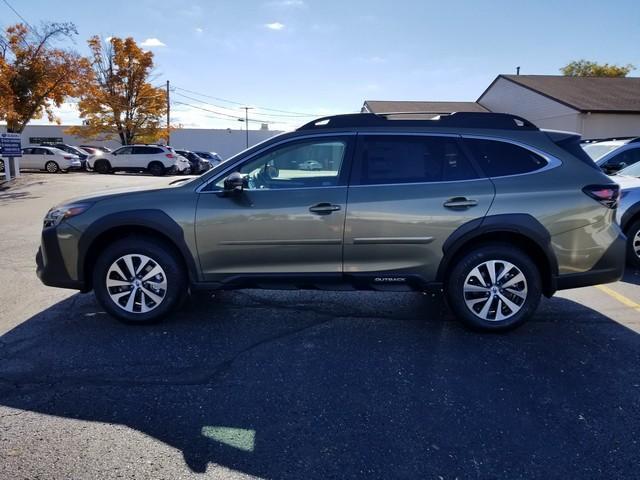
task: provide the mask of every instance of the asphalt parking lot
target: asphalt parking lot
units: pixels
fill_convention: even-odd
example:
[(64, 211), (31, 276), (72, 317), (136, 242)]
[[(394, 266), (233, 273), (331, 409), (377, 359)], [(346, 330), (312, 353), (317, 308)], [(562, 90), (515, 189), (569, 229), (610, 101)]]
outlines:
[(136, 175), (74, 174), (25, 174), (15, 187), (0, 189), (0, 478), (267, 478), (272, 479), (383, 478), (636, 478), (640, 455), (640, 272), (630, 270), (618, 284), (567, 291), (543, 303), (532, 321), (512, 333), (497, 335), (468, 332), (452, 318), (439, 298), (417, 294), (236, 291), (193, 297), (177, 315), (156, 327), (133, 327), (120, 324), (102, 312), (92, 295), (45, 287), (36, 279), (34, 259), (43, 215), (50, 206), (67, 198), (104, 189), (156, 183), (158, 178)]

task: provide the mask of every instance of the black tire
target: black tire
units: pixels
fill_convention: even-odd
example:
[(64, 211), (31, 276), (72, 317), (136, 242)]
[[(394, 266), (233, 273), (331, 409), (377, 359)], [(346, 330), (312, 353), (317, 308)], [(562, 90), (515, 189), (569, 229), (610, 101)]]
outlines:
[[(521, 250), (508, 244), (498, 242), (480, 246), (461, 257), (448, 273), (445, 285), (445, 291), (448, 303), (457, 318), (469, 327), (476, 330), (496, 332), (510, 330), (524, 323), (536, 310), (540, 300), (542, 289), (540, 273), (530, 257)], [(489, 276), (488, 266), (484, 262), (498, 261), (494, 269), (496, 280), (505, 269), (505, 262), (511, 263), (514, 268), (507, 271), (501, 282), (492, 282)], [(515, 278), (518, 271), (524, 276), (524, 282), (518, 282), (503, 290), (500, 285), (507, 285), (510, 279)], [(468, 288), (479, 287), (487, 291), (469, 292), (465, 293), (465, 284), (469, 276)], [(477, 267), (485, 283), (479, 283), (476, 276), (471, 273)], [(491, 298), (488, 310), (483, 315), (484, 307), (488, 304), (482, 297)], [(503, 298), (520, 308), (511, 310)], [(478, 301), (470, 306), (466, 303)], [(525, 295), (524, 300), (519, 296)]]
[(49, 173), (58, 173), (60, 170), (59, 165), (54, 161), (47, 161), (45, 165), (45, 170)]
[(105, 160), (98, 160), (94, 162), (94, 170), (99, 173), (102, 174), (107, 174), (112, 172), (112, 169), (109, 161)]
[[(130, 236), (119, 240), (108, 246), (99, 256), (93, 269), (93, 287), (97, 299), (106, 312), (121, 321), (133, 324), (146, 324), (155, 323), (175, 309), (185, 298), (187, 291), (187, 276), (178, 255), (172, 247), (164, 242), (154, 238), (139, 236)], [(166, 288), (162, 290), (153, 290), (149, 283), (141, 282), (144, 288), (140, 287), (138, 293), (126, 295), (126, 291), (134, 291), (133, 287), (121, 286), (107, 287), (107, 275), (110, 275), (110, 279), (130, 281), (131, 278), (122, 279), (120, 275), (110, 270), (116, 261), (122, 273), (130, 273), (126, 265), (126, 261), (121, 258), (127, 255), (143, 255), (152, 260), (148, 268), (152, 268), (154, 264), (161, 267), (162, 272), (153, 278), (163, 279), (166, 283)], [(148, 307), (152, 297), (147, 293), (150, 292), (164, 297), (147, 312), (142, 311), (142, 302)], [(131, 304), (132, 311), (126, 310), (131, 295), (136, 295)], [(141, 267), (143, 262), (135, 263), (135, 257), (133, 263), (135, 268)], [(120, 292), (122, 297), (115, 300), (111, 295), (118, 295)], [(138, 275), (143, 278), (144, 272)], [(143, 268), (141, 273), (147, 269)]]
[(166, 170), (162, 163), (158, 162), (151, 162), (148, 167), (148, 170), (152, 175), (157, 176), (161, 176), (165, 175)]
[[(633, 268), (640, 269), (640, 220), (637, 220), (630, 226), (626, 233), (627, 237), (627, 252), (626, 256), (627, 264)], [(635, 251), (637, 247), (638, 251)]]

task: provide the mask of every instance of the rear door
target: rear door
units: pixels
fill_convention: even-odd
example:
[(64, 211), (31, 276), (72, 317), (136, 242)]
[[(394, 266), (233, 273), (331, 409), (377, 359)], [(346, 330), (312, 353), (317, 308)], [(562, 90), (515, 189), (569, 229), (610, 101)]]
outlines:
[(457, 135), (359, 134), (349, 190), (344, 243), (344, 273), (352, 277), (363, 277), (363, 281), (381, 285), (397, 285), (400, 289), (414, 282), (421, 283), (434, 280), (442, 255), (443, 244), (456, 229), (465, 223), (485, 216), (495, 195), (492, 182), (481, 174), (473, 162), (465, 154)]

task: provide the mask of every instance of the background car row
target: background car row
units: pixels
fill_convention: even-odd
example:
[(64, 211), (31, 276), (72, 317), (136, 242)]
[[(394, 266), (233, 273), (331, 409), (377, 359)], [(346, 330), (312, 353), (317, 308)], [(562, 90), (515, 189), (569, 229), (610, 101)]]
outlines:
[(606, 139), (598, 141), (585, 142), (582, 147), (591, 157), (597, 166), (612, 177), (621, 187), (621, 192), (617, 214), (618, 221), (627, 237), (627, 260), (630, 265), (640, 269), (640, 137), (636, 138)]
[[(177, 151), (170, 147), (162, 145), (151, 145), (145, 144), (124, 146), (112, 151), (108, 148), (88, 145), (76, 146), (60, 143), (29, 146), (22, 149), (22, 157), (20, 161), (20, 168), (27, 170), (42, 170), (50, 173), (65, 172), (72, 170), (81, 170), (96, 171), (100, 173), (114, 173), (118, 171), (139, 172), (147, 172), (154, 175), (177, 174), (201, 174), (222, 162), (221, 158), (214, 152), (194, 152), (187, 150), (181, 150)], [(0, 157), (0, 170), (4, 171), (4, 162)]]

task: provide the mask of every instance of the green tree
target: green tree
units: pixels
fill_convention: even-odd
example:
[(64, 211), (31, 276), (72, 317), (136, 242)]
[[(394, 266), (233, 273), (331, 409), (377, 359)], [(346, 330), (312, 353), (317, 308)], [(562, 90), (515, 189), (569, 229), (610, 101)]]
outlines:
[(605, 65), (582, 59), (577, 61), (573, 61), (560, 69), (563, 75), (568, 76), (593, 77), (626, 77), (631, 71), (635, 69), (635, 65), (629, 64), (623, 66), (605, 63)]

